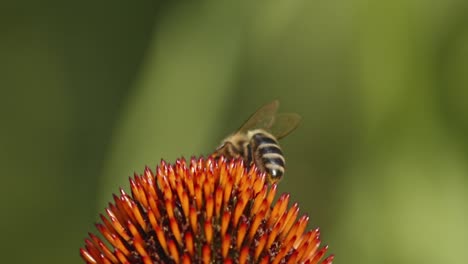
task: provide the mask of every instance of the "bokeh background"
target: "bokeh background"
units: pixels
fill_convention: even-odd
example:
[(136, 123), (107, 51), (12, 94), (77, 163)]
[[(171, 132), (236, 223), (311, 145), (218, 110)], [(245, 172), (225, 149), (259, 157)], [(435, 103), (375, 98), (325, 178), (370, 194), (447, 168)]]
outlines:
[(143, 171), (145, 164), (153, 167), (163, 158), (172, 162), (176, 157), (209, 154), (224, 136), (236, 129), (258, 107), (276, 98), (281, 100), (281, 111), (300, 113), (303, 117), (302, 126), (281, 142), (289, 165), (279, 191), (292, 193), (293, 200), (300, 202), (301, 211), (310, 215), (311, 227), (321, 226), (323, 240), (336, 255), (336, 263), (468, 263), (468, 28), (468, 1), (417, 1), (413, 0), (377, 1), (342, 0), (330, 1), (195, 1), (188, 3), (153, 1), (20, 1), (0, 4), (0, 153), (1, 189), (0, 248), (2, 263), (82, 263), (78, 251), (89, 231), (96, 232), (93, 224), (119, 186), (127, 186), (128, 175)]

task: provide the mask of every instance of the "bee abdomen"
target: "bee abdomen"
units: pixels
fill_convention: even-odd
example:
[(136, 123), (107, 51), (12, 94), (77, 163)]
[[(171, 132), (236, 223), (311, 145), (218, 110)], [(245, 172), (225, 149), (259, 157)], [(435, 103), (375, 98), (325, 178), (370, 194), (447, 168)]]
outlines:
[(284, 172), (285, 160), (282, 153), (281, 149), (278, 144), (278, 143), (274, 137), (265, 133), (257, 133), (252, 137), (254, 150), (256, 153), (256, 164), (263, 168), (269, 175), (273, 180), (279, 180), (283, 176)]
[(278, 145), (272, 144), (267, 144), (269, 143), (265, 144), (260, 144), (258, 148), (258, 150), (264, 162), (267, 163), (269, 160), (272, 163), (282, 166), (284, 166), (285, 161), (281, 150)]
[(279, 148), (277, 148), (278, 152), (265, 152), (261, 151), (266, 149), (265, 148), (261, 149), (258, 150), (262, 153), (263, 153), (262, 158), (262, 160), (266, 170), (267, 170), (273, 179), (278, 179), (282, 177), (284, 173), (284, 171), (285, 161), (281, 151)]

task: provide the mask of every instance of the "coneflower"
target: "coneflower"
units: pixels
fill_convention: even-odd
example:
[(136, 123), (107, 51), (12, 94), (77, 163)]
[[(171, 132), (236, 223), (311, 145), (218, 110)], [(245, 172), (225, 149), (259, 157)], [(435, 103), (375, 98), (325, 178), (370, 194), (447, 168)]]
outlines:
[(162, 161), (154, 173), (147, 167), (143, 174), (130, 179), (131, 196), (121, 189), (119, 196), (114, 195), (114, 203), (110, 203), (106, 210), (107, 216), (101, 215), (102, 222), (95, 225), (108, 243), (103, 242), (98, 236), (91, 234), (85, 241), (85, 247), (80, 250), (81, 257), (88, 263), (142, 263), (146, 264), (161, 263), (317, 263), (327, 264), (332, 263), (333, 255), (323, 259), (328, 247), (319, 248), (320, 242), (318, 229), (306, 231), (309, 218), (305, 215), (298, 218), (299, 208), (298, 203), (288, 206), (290, 198), (289, 194), (282, 194), (275, 204), (273, 201), (277, 191), (277, 185), (267, 183), (265, 174), (258, 171), (254, 165), (246, 167), (241, 159), (227, 160), (223, 158), (217, 160), (200, 158), (196, 159), (192, 158), (189, 164), (183, 159), (177, 160), (173, 166)]

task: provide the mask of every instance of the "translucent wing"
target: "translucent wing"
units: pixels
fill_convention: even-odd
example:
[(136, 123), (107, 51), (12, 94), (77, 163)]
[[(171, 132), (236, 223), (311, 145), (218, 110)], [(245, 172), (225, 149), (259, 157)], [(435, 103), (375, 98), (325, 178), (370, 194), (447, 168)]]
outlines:
[(263, 129), (271, 133), (278, 139), (282, 138), (287, 135), (291, 132), (297, 127), (301, 120), (300, 114), (292, 113), (284, 113), (276, 114), (279, 107), (279, 100), (275, 100), (258, 109), (242, 126), (238, 131), (241, 132), (246, 132), (250, 130), (259, 129)]
[(271, 133), (278, 139), (280, 139), (284, 137), (290, 133), (295, 129), (296, 129), (302, 119), (300, 115), (295, 113), (280, 113), (275, 116), (273, 124), (268, 130)]
[(275, 121), (276, 114), (279, 106), (279, 100), (275, 100), (265, 105), (260, 108), (254, 113), (252, 115), (241, 127), (238, 131), (241, 132), (247, 132), (248, 130), (259, 129), (265, 129), (269, 130), (273, 125)]

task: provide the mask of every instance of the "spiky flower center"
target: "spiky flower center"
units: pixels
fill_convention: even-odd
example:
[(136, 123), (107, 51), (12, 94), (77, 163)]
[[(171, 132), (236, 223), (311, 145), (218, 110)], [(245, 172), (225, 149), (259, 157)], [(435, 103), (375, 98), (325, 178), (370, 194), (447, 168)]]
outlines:
[[(189, 165), (182, 159), (171, 165), (162, 161), (156, 170), (156, 175), (147, 167), (143, 175), (136, 175), (130, 180), (131, 188), (131, 197), (122, 190), (120, 196), (114, 196), (114, 204), (110, 204), (106, 211), (108, 216), (101, 215), (102, 222), (96, 225), (99, 231), (109, 243), (110, 248), (96, 236), (91, 233), (84, 249), (80, 251), (83, 258), (87, 263), (143, 263), (147, 264), (160, 263), (319, 263), (328, 248), (319, 249), (320, 242), (318, 229), (305, 232), (309, 218), (305, 215), (298, 219), (299, 209), (297, 202), (288, 208), (289, 194), (282, 194), (276, 203), (272, 203), (277, 191), (276, 183), (270, 186), (265, 180), (265, 174), (257, 171), (254, 165), (247, 169), (241, 160), (209, 159), (191, 159)], [(332, 263), (333, 255), (322, 261), (322, 263)]]

